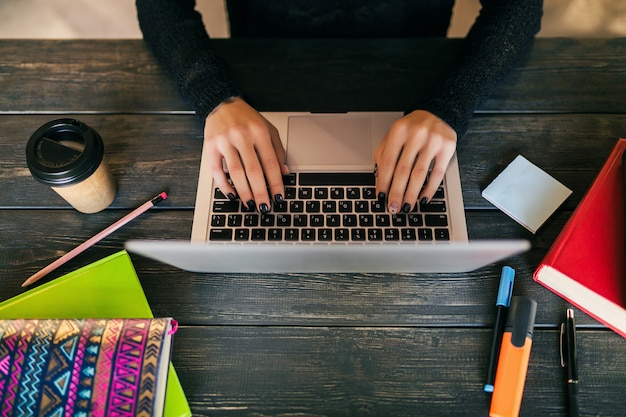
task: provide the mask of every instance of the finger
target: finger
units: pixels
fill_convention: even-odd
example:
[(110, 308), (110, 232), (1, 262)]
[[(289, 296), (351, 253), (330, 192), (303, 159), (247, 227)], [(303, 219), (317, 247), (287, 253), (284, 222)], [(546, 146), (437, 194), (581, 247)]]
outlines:
[(376, 178), (376, 195), (380, 197), (386, 197), (389, 191), (395, 168), (397, 161), (402, 149), (402, 143), (395, 143), (391, 138), (391, 129), (390, 132), (386, 134), (381, 144), (375, 154), (375, 162), (377, 167)]
[(271, 209), (270, 200), (263, 168), (256, 150), (251, 144), (247, 144), (244, 149), (240, 150), (240, 155), (247, 180), (251, 190), (256, 207), (261, 213), (266, 213)]
[[(261, 156), (262, 165), (265, 172), (271, 197), (273, 198), (276, 203), (284, 200), (284, 186), (282, 178), (282, 175), (289, 173), (287, 166), (285, 164), (285, 152), (277, 130), (272, 126), (270, 124), (270, 132), (273, 152), (267, 158), (271, 158), (267, 160), (265, 156)], [(276, 166), (272, 166), (275, 162)]]
[(441, 154), (435, 157), (432, 168), (429, 175), (428, 180), (424, 186), (419, 196), (420, 201), (424, 199), (430, 201), (441, 184), (445, 175), (449, 163), (452, 156), (442, 155)]
[(255, 207), (254, 197), (243, 166), (242, 163), (239, 152), (234, 147), (228, 147), (224, 152), (224, 160), (229, 173), (230, 178), (239, 197), (244, 204), (252, 209), (256, 208)]
[(226, 196), (231, 200), (236, 200), (237, 192), (229, 180), (223, 168), (223, 155), (216, 152), (211, 152), (209, 155), (209, 167), (215, 186)]

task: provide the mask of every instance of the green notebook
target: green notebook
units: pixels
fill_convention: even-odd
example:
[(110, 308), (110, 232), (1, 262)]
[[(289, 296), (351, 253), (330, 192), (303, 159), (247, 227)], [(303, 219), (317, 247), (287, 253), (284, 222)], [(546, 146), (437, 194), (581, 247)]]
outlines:
[[(30, 319), (44, 318), (55, 319), (90, 318), (152, 318), (153, 315), (131, 261), (125, 250), (112, 255), (0, 303), (0, 319), (13, 319), (17, 318)], [(164, 416), (168, 417), (191, 416), (191, 412), (179, 380), (172, 365), (170, 364)]]

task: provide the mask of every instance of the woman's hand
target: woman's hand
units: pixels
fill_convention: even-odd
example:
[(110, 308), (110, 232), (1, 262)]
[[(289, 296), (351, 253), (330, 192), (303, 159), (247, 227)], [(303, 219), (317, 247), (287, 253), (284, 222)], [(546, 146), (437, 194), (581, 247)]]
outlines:
[(428, 111), (416, 110), (394, 122), (381, 143), (374, 153), (374, 160), (377, 165), (377, 171), (376, 192), (379, 197), (382, 193), (387, 196), (387, 206), (390, 213), (409, 212), (418, 201), (430, 201), (443, 179), (448, 165), (456, 149), (457, 134), (446, 122)]
[[(210, 113), (206, 120), (204, 130), (204, 146), (209, 149), (211, 174), (222, 193), (233, 200), (237, 195), (251, 209), (257, 208), (261, 212), (268, 212), (271, 206), (270, 194), (275, 201), (282, 201), (285, 193), (281, 175), (289, 173), (285, 161), (285, 153), (276, 128), (241, 98), (233, 98), (222, 103)], [(229, 181), (224, 169), (224, 164), (228, 171), (233, 185)]]

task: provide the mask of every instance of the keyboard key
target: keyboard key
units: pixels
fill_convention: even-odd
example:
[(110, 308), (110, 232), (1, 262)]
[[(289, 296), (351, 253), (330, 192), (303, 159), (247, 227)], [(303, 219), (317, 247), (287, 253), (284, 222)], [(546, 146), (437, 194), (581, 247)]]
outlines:
[(361, 192), (360, 188), (352, 187), (348, 187), (346, 190), (346, 198), (353, 200), (360, 199), (361, 197)]
[(316, 236), (316, 232), (315, 229), (306, 228), (301, 230), (301, 237), (302, 241), (311, 241), (315, 240)]
[(363, 189), (363, 193), (362, 198), (367, 200), (374, 199), (376, 198), (376, 194), (375, 189), (374, 187), (367, 187)]
[(385, 227), (390, 226), (391, 222), (390, 221), (390, 216), (387, 214), (376, 214), (375, 219), (375, 223), (377, 227)]
[(357, 216), (354, 214), (344, 214), (342, 217), (342, 226), (347, 227), (352, 227), (357, 225)]
[(325, 173), (300, 173), (299, 176), (300, 184), (306, 186), (357, 186), (375, 186), (375, 177), (373, 172), (359, 173), (323, 172)]
[(419, 228), (418, 231), (418, 237), (420, 241), (432, 241), (433, 239), (433, 234), (431, 229), (423, 228)]
[(443, 229), (438, 228), (434, 229), (435, 240), (442, 241), (447, 241), (450, 239), (449, 234), (449, 230), (447, 229)]
[(283, 175), (283, 184), (286, 186), (290, 185), (291, 186), (296, 185), (296, 174), (294, 173), (290, 174)]
[(431, 200), (429, 203), (423, 204), (420, 203), (420, 211), (424, 213), (446, 212), (446, 206), (445, 201), (441, 201)]
[(303, 200), (312, 198), (313, 189), (308, 187), (303, 187), (298, 190), (298, 198)]
[(228, 217), (228, 226), (231, 227), (240, 227), (242, 224), (242, 215), (240, 214), (229, 214)]
[(249, 227), (254, 227), (258, 226), (259, 222), (259, 215), (255, 213), (247, 213), (245, 214), (244, 215), (244, 226)]
[(441, 227), (444, 226), (448, 226), (448, 220), (447, 215), (443, 214), (437, 215), (432, 215), (428, 214), (426, 215), (425, 216), (425, 222), (426, 226), (437, 226)]
[(325, 225), (324, 222), (324, 215), (321, 215), (315, 214), (310, 216), (310, 226), (313, 227), (322, 227)]
[(407, 216), (404, 214), (394, 214), (396, 215), (392, 215), (392, 222), (393, 226), (398, 227), (402, 227), (407, 225)]
[(318, 199), (323, 200), (328, 198), (328, 188), (326, 188), (316, 187), (314, 191), (314, 195), (316, 199)]
[(366, 229), (356, 228), (358, 229), (352, 229), (351, 232), (351, 237), (353, 241), (365, 241), (366, 239)]
[(358, 213), (365, 213), (369, 212), (369, 203), (366, 201), (356, 201), (355, 204), (355, 211)]
[(215, 228), (210, 230), (210, 233), (209, 240), (214, 241), (231, 241), (233, 233), (232, 229), (220, 228)]
[(288, 200), (292, 200), (296, 198), (296, 188), (294, 187), (285, 187), (285, 199)]
[(256, 241), (262, 241), (266, 240), (266, 229), (256, 228), (251, 230), (251, 240)]
[(290, 214), (278, 214), (276, 218), (276, 225), (280, 227), (290, 227), (291, 225), (291, 218), (292, 218)]
[(308, 226), (308, 217), (309, 216), (305, 215), (296, 214), (293, 218), (293, 222), (294, 226), (299, 227), (304, 227)]
[(417, 237), (415, 229), (409, 228), (405, 228), (401, 229), (401, 237), (403, 241), (416, 241)]
[(366, 227), (373, 226), (374, 224), (374, 219), (373, 215), (369, 214), (363, 214), (359, 215), (359, 226), (362, 227)]
[(250, 230), (245, 228), (238, 228), (240, 229), (235, 229), (235, 233), (234, 237), (236, 241), (247, 241), (249, 240)]
[(231, 213), (238, 212), (240, 208), (240, 202), (237, 200), (233, 201), (227, 200), (221, 200), (217, 201), (213, 201), (213, 213)]
[(422, 215), (418, 214), (411, 213), (409, 214), (408, 215), (408, 222), (410, 226), (417, 227), (423, 226), (423, 219)]
[(375, 201), (371, 201), (370, 207), (372, 212), (377, 213), (381, 213), (386, 211), (385, 205), (385, 201), (376, 200)]
[(271, 241), (281, 241), (282, 239), (283, 233), (282, 229), (275, 228), (271, 228), (268, 232), (268, 240)]
[(284, 213), (288, 211), (288, 203), (285, 201), (281, 201), (283, 202), (274, 202), (272, 210), (277, 213)]
[(339, 228), (334, 230), (335, 234), (335, 236), (334, 237), (336, 241), (348, 241), (350, 238), (350, 230), (346, 228)]
[(265, 214), (261, 215), (261, 223), (260, 221), (261, 226), (266, 227), (274, 226), (275, 224), (275, 215), (273, 214)]
[(344, 189), (342, 188), (334, 187), (330, 189), (330, 196), (331, 198), (336, 200), (339, 199), (343, 199), (345, 194), (344, 193)]
[(289, 204), (289, 211), (293, 213), (300, 213), (304, 212), (304, 204), (301, 200), (297, 200), (295, 201), (290, 201)]
[(318, 230), (318, 240), (321, 241), (331, 241), (333, 237), (333, 230), (329, 228), (322, 228)]
[(322, 202), (322, 212), (327, 213), (333, 213), (337, 212), (337, 202), (335, 201), (327, 200)]
[(399, 241), (400, 239), (400, 235), (398, 229), (388, 228), (384, 230), (384, 239), (387, 241)]
[(367, 229), (368, 239), (370, 241), (382, 241), (383, 238), (383, 234), (381, 229)]
[(325, 217), (327, 227), (337, 227), (341, 225), (341, 219), (340, 215), (336, 214), (332, 214), (330, 215), (326, 215), (326, 219)]
[(309, 200), (307, 201), (306, 202), (306, 212), (309, 213), (316, 213), (320, 212), (320, 208), (321, 206), (320, 201)]
[(285, 229), (284, 236), (285, 240), (288, 241), (298, 241), (299, 239), (299, 229), (289, 228)]
[(338, 207), (338, 211), (341, 213), (351, 213), (353, 210), (353, 202), (351, 201), (343, 200), (339, 202)]
[(226, 225), (226, 215), (218, 214), (213, 214), (211, 217), (211, 227), (222, 227)]

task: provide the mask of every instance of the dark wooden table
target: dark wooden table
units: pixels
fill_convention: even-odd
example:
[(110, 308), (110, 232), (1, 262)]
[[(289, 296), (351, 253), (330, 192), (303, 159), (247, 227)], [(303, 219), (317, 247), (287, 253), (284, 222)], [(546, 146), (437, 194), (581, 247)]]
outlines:
[[(223, 416), (487, 416), (489, 399), (483, 390), (501, 263), (466, 274), (339, 274), (219, 275), (187, 273), (135, 255), (131, 256), (155, 315), (175, 317), (181, 323), (172, 359), (195, 415)], [(50, 275), (49, 280), (118, 251), (129, 238), (189, 238), (191, 228), (202, 139), (201, 126), (141, 41), (54, 41), (0, 40), (0, 300), (19, 294), (21, 281), (164, 189), (171, 198)], [(532, 273), (601, 167), (617, 137), (626, 136), (626, 40), (539, 39), (530, 55), (478, 110), (458, 148), (470, 238), (523, 238), (531, 240), (533, 249), (506, 262), (517, 270), (514, 294), (531, 296), (538, 304), (534, 341), (521, 410), (522, 416), (565, 416), (565, 383), (558, 352), (558, 326), (569, 304), (532, 281)], [(309, 41), (222, 41), (214, 43), (253, 103), (260, 110), (340, 111), (345, 110), (401, 110), (428, 86), (447, 63), (459, 43), (453, 40)], [(100, 132), (119, 190), (113, 205), (102, 213), (86, 215), (73, 210), (49, 188), (33, 180), (26, 166), (24, 152), (29, 135), (42, 123), (66, 115), (84, 121)], [(626, 340), (577, 310), (580, 377), (580, 407), (582, 416), (626, 416)], [(519, 153), (574, 190), (571, 197), (535, 236), (482, 199), (481, 191)]]

